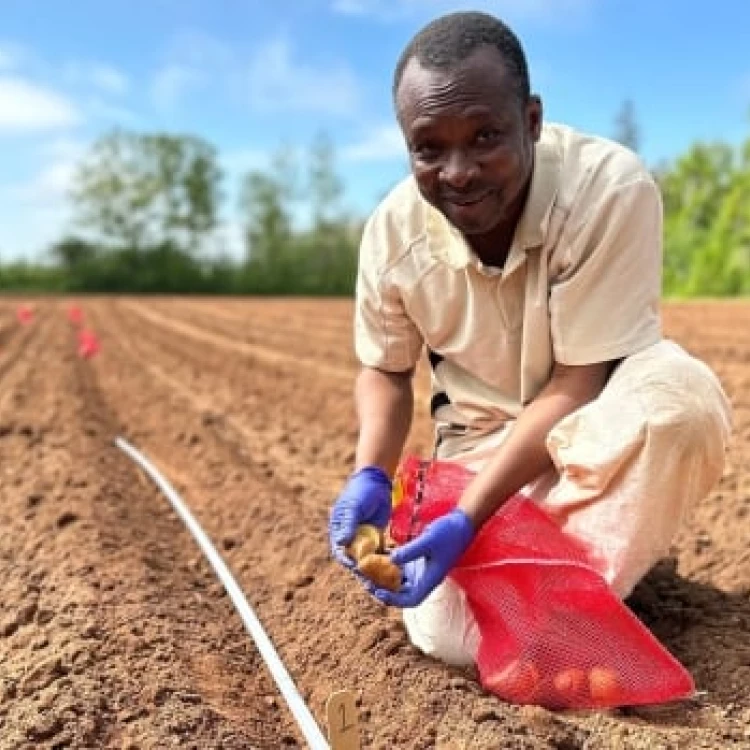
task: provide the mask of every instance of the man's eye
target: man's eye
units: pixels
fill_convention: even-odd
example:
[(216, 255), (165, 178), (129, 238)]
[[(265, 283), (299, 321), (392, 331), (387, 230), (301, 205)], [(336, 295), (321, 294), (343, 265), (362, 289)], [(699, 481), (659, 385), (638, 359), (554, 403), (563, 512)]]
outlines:
[(476, 141), (481, 144), (486, 144), (493, 143), (500, 139), (502, 134), (498, 129), (492, 128), (486, 128), (479, 131), (476, 136)]
[(436, 159), (439, 154), (439, 149), (436, 144), (426, 143), (422, 143), (414, 146), (412, 150), (416, 157), (425, 160)]

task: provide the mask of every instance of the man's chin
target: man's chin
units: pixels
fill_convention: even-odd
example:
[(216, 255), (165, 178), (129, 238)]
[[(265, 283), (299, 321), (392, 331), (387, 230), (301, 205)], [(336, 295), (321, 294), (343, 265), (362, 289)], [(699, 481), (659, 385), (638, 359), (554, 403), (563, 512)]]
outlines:
[(459, 207), (452, 206), (443, 212), (450, 223), (463, 234), (470, 236), (487, 234), (493, 230), (498, 224), (502, 216), (499, 212), (489, 211), (474, 212), (470, 210), (466, 210), (467, 207), (460, 207), (460, 210), (455, 210)]
[(461, 232), (468, 235), (484, 234), (493, 230), (502, 219), (504, 207), (496, 192), (492, 191), (481, 200), (470, 204), (462, 204), (446, 201), (440, 206), (440, 210), (453, 225)]

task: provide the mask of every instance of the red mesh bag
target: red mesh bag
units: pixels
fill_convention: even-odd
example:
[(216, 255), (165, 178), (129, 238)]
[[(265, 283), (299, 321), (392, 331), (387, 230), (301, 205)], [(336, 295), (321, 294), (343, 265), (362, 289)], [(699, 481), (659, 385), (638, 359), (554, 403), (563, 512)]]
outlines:
[[(602, 708), (670, 702), (691, 697), (696, 692), (691, 676), (614, 593), (590, 563), (585, 547), (563, 532), (533, 501), (517, 494), (487, 522), (449, 576), (463, 589), (481, 635), (477, 664), (483, 686), (508, 702), (539, 705), (554, 709)], [(410, 455), (401, 464), (396, 478), (390, 535), (397, 545), (416, 537), (428, 523), (453, 508), (473, 473), (459, 465), (444, 461), (425, 461)]]

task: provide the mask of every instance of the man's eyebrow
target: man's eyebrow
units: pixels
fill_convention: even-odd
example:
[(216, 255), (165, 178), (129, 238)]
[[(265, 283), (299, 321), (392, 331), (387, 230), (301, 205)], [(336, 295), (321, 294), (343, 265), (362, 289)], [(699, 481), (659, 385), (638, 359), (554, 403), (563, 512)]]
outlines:
[(485, 105), (473, 105), (458, 113), (453, 113), (439, 117), (424, 115), (419, 116), (413, 120), (411, 127), (412, 132), (433, 127), (440, 119), (458, 118), (472, 120), (484, 120), (491, 119), (503, 123), (509, 123), (511, 119), (510, 115), (506, 112), (497, 110)]
[(421, 117), (413, 121), (409, 130), (413, 133), (417, 134), (423, 131), (428, 130), (434, 126), (435, 122), (433, 118)]

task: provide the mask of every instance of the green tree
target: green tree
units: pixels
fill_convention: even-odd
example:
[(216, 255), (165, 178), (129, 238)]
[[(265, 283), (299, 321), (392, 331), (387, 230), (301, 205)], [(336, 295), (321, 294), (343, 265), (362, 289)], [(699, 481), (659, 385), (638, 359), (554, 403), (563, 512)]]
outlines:
[(663, 195), (665, 216), (665, 243), (664, 284), (666, 293), (684, 296), (750, 294), (750, 138), (738, 150), (725, 143), (697, 143), (672, 165), (663, 167), (657, 175)]
[(344, 192), (343, 183), (337, 172), (335, 153), (332, 143), (325, 134), (319, 134), (313, 142), (309, 153), (308, 190), (311, 204), (312, 226), (302, 239), (306, 261), (306, 280), (311, 292), (332, 294), (340, 293), (353, 285), (356, 262), (356, 241), (354, 237), (355, 226), (353, 218), (348, 215), (341, 203)]
[(68, 236), (54, 243), (50, 248), (50, 256), (57, 265), (68, 271), (78, 268), (83, 265), (92, 261), (97, 255), (97, 250), (96, 246), (84, 239), (73, 236)]
[(75, 175), (71, 196), (78, 226), (94, 232), (106, 244), (138, 250), (167, 242), (194, 253), (216, 226), (220, 196), (221, 172), (214, 147), (198, 137), (186, 135), (146, 134), (116, 130), (99, 139), (84, 158)]
[(341, 207), (340, 203), (344, 191), (342, 181), (336, 171), (335, 164), (335, 153), (332, 143), (326, 134), (321, 133), (316, 136), (310, 149), (308, 179), (308, 186), (311, 203), (313, 224), (317, 227), (324, 227), (340, 218)]
[(56, 242), (49, 249), (49, 254), (53, 262), (60, 270), (66, 289), (70, 291), (83, 291), (89, 288), (98, 276), (101, 266), (101, 253), (97, 246), (84, 239), (74, 236), (67, 236)]
[(294, 260), (294, 238), (292, 214), (296, 197), (298, 193), (296, 175), (297, 166), (294, 154), (289, 148), (279, 150), (273, 157), (269, 171), (253, 170), (244, 177), (240, 193), (239, 208), (244, 229), (246, 256), (246, 267), (250, 284), (260, 291), (273, 291), (282, 281)]
[[(275, 156), (269, 171), (252, 171), (244, 178), (240, 201), (240, 210), (244, 226), (247, 255), (245, 288), (249, 291), (292, 294), (333, 294), (350, 293), (353, 288), (360, 225), (342, 208), (343, 184), (336, 171), (334, 147), (326, 136), (321, 133), (311, 144), (304, 181), (300, 179), (297, 161), (290, 149), (282, 149)], [(310, 217), (302, 229), (300, 220), (295, 224), (294, 217)]]

